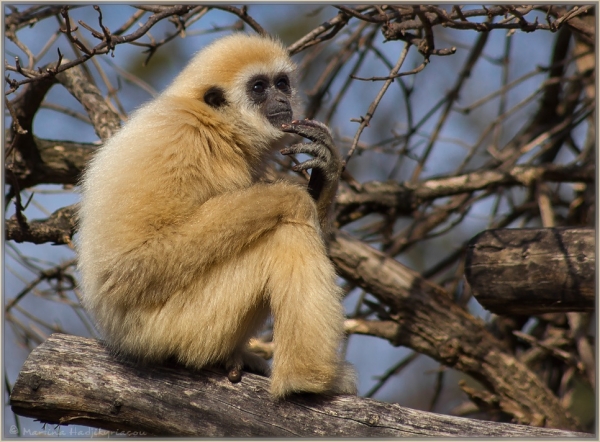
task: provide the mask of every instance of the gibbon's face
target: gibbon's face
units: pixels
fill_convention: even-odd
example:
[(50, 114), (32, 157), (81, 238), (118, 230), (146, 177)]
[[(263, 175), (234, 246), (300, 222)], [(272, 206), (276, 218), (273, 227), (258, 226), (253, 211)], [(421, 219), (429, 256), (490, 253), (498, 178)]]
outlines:
[(283, 123), (290, 123), (298, 105), (297, 101), (295, 71), (296, 67), (289, 57), (287, 50), (280, 41), (256, 35), (234, 34), (217, 40), (200, 51), (165, 92), (168, 95), (187, 97), (204, 102), (222, 118), (244, 125), (245, 130), (257, 131), (269, 138), (276, 138), (281, 136), (280, 130)]
[(280, 128), (282, 123), (290, 123), (292, 120), (292, 107), (290, 101), (292, 92), (289, 79), (286, 73), (282, 72), (270, 77), (263, 75), (258, 75), (250, 79), (247, 85), (247, 92), (249, 100), (259, 107), (262, 113), (274, 127)]
[[(260, 74), (251, 77), (247, 82), (245, 86), (245, 93), (248, 102), (258, 107), (261, 114), (265, 116), (273, 127), (280, 128), (282, 123), (289, 123), (292, 121), (293, 113), (291, 102), (292, 96), (292, 90), (289, 77), (285, 72), (279, 72), (274, 75)], [(227, 104), (224, 90), (217, 86), (213, 86), (204, 95), (204, 101), (210, 106), (214, 108), (218, 108)]]

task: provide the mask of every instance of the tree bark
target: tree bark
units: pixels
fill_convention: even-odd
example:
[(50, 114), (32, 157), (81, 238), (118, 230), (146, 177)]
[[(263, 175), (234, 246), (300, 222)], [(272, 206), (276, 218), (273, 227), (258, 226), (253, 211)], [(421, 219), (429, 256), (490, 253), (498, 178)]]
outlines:
[(47, 341), (32, 352), (23, 367), (12, 392), (11, 405), (14, 412), (50, 423), (62, 425), (78, 424), (91, 426), (123, 434), (171, 436), (232, 437), (359, 437), (435, 436), (520, 437), (591, 437), (586, 434), (459, 418), (412, 410), (400, 406), (352, 396), (295, 395), (286, 400), (276, 401), (269, 396), (267, 378), (245, 373), (240, 383), (232, 384), (221, 369), (209, 369), (193, 372), (181, 367), (142, 367), (114, 358), (104, 346), (96, 340), (54, 333)]
[(468, 247), (465, 270), (466, 277), (475, 296), (482, 306), (496, 314), (515, 315), (532, 315), (555, 312), (584, 311), (593, 311), (595, 306), (595, 230), (590, 228), (546, 228), (542, 229), (499, 229), (484, 231), (472, 239)]
[(78, 204), (69, 205), (56, 210), (48, 219), (27, 221), (24, 216), (21, 220), (15, 215), (5, 221), (5, 238), (19, 243), (24, 242), (30, 242), (36, 244), (52, 243), (54, 245), (65, 244), (69, 244), (77, 228), (76, 223)]

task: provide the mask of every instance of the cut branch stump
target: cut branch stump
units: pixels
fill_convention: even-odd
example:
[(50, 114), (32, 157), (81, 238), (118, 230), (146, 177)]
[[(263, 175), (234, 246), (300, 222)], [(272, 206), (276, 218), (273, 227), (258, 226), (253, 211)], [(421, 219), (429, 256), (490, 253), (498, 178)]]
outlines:
[(472, 290), (473, 294), (481, 305), (493, 313), (504, 315), (533, 315), (556, 312), (593, 311), (595, 307), (595, 230), (590, 228), (544, 228), (540, 229), (498, 229), (484, 231), (472, 239), (468, 247), (465, 270), (466, 278)]

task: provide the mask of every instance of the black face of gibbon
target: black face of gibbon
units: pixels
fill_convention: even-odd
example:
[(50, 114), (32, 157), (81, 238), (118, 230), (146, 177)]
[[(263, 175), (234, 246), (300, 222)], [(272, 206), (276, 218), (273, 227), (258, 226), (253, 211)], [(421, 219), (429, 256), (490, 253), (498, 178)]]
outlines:
[(271, 78), (265, 75), (258, 75), (250, 79), (247, 85), (247, 93), (250, 101), (259, 106), (262, 112), (273, 126), (278, 128), (284, 123), (290, 123), (292, 120), (292, 108), (290, 103), (290, 99), (292, 92), (288, 76), (283, 72)]

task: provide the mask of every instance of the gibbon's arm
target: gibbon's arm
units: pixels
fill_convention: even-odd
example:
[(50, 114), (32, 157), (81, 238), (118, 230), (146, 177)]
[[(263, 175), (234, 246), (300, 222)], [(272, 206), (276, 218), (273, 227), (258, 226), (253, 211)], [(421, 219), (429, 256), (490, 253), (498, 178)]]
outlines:
[(297, 134), (312, 141), (312, 143), (299, 143), (283, 149), (279, 152), (285, 155), (303, 153), (312, 155), (313, 158), (294, 166), (293, 171), (306, 170), (312, 168), (311, 176), (308, 185), (308, 192), (316, 202), (321, 229), (325, 236), (329, 231), (330, 225), (330, 213), (338, 186), (339, 177), (341, 173), (343, 165), (341, 157), (333, 141), (330, 130), (324, 124), (314, 120), (295, 120), (288, 124), (282, 124), (282, 131)]

